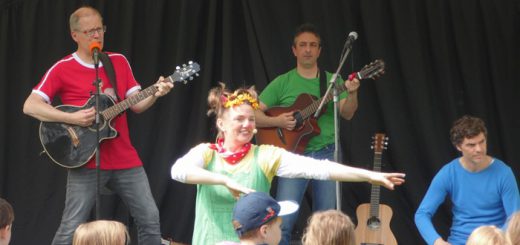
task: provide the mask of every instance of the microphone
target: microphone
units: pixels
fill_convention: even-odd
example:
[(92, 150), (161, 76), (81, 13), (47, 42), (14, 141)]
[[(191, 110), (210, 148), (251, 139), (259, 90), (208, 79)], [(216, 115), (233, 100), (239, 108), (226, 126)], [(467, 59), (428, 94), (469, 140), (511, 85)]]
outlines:
[(358, 37), (358, 36), (357, 32), (353, 31), (354, 32), (350, 32), (347, 38), (346, 45), (346, 47), (348, 47), (352, 46), (352, 44)]
[(90, 45), (89, 48), (91, 53), (93, 57), (94, 63), (97, 66), (99, 63), (99, 52), (101, 52), (101, 43), (97, 41), (93, 41)]

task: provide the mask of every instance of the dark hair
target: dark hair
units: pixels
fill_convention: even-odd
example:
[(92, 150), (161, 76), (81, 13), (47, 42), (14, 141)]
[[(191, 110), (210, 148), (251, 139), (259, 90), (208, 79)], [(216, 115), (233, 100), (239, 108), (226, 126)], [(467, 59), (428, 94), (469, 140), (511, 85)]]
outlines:
[(472, 138), (482, 133), (487, 137), (487, 130), (485, 124), (483, 120), (479, 118), (466, 115), (459, 119), (454, 122), (450, 131), (450, 138), (453, 145), (456, 146), (460, 145), (464, 140), (466, 138)]
[(315, 35), (319, 40), (319, 46), (321, 46), (321, 37), (317, 29), (314, 25), (309, 23), (305, 23), (305, 24), (300, 25), (296, 30), (293, 37), (293, 46), (296, 45), (295, 41), (298, 36), (303, 33), (311, 33)]
[(9, 225), (11, 225), (14, 220), (14, 212), (12, 207), (9, 202), (8, 202), (2, 198), (0, 198), (0, 229), (2, 229)]

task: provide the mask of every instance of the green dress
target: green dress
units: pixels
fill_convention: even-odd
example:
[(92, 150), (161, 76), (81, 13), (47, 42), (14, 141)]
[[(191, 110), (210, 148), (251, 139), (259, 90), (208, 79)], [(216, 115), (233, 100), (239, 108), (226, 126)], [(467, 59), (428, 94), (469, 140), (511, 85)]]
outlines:
[[(226, 187), (221, 185), (202, 185), (197, 185), (196, 212), (192, 245), (212, 245), (224, 241), (239, 241), (232, 224), (232, 211), (236, 201)], [(205, 169), (228, 176), (240, 184), (259, 191), (269, 193), (272, 179), (277, 168), (280, 155), (279, 151), (271, 146), (257, 146), (253, 145), (251, 149), (248, 153), (240, 162), (235, 165), (231, 165), (227, 163), (217, 154), (212, 150), (208, 150), (206, 158), (208, 159)], [(263, 157), (258, 157), (261, 151)]]

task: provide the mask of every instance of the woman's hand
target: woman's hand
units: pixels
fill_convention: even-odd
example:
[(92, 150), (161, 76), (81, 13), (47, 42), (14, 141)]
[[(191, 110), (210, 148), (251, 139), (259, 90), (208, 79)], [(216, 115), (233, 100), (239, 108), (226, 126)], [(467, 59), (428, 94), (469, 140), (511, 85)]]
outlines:
[(251, 192), (255, 192), (255, 190), (241, 185), (232, 179), (228, 179), (225, 183), (225, 187), (228, 188), (228, 189), (236, 200), (238, 200), (239, 199), (241, 194), (246, 194)]
[(374, 184), (381, 185), (388, 189), (393, 190), (395, 185), (400, 185), (404, 183), (405, 174), (403, 173), (387, 173), (373, 172), (373, 173), (370, 177), (369, 183)]

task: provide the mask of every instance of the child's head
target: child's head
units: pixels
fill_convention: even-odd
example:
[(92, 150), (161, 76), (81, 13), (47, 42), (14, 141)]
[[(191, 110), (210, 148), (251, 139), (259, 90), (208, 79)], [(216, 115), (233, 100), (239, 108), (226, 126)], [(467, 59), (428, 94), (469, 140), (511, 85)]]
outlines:
[(317, 212), (311, 216), (304, 234), (302, 238), (302, 243), (305, 245), (317, 244), (330, 245), (338, 244), (353, 245), (355, 244), (354, 225), (349, 217), (340, 211), (336, 210), (329, 210), (325, 211)]
[(510, 244), (509, 240), (503, 231), (495, 226), (491, 225), (487, 225), (485, 226), (481, 226), (475, 229), (469, 236), (466, 244), (469, 245), (506, 245)]
[(0, 244), (8, 244), (10, 240), (11, 237), (12, 223), (14, 220), (14, 212), (12, 206), (5, 200), (1, 198), (0, 199)]
[(254, 192), (245, 195), (238, 200), (233, 210), (233, 225), (237, 234), (241, 240), (258, 240), (264, 243), (271, 244), (278, 244), (281, 239), (281, 228), (280, 228), (282, 220), (279, 216), (289, 214), (297, 210), (298, 206), (297, 204), (288, 202), (278, 202), (267, 194), (263, 192)]
[(89, 245), (93, 244), (112, 245), (122, 245), (126, 244), (129, 240), (129, 235), (125, 225), (117, 221), (107, 220), (98, 220), (86, 223), (85, 223), (78, 226), (74, 233), (72, 245)]

